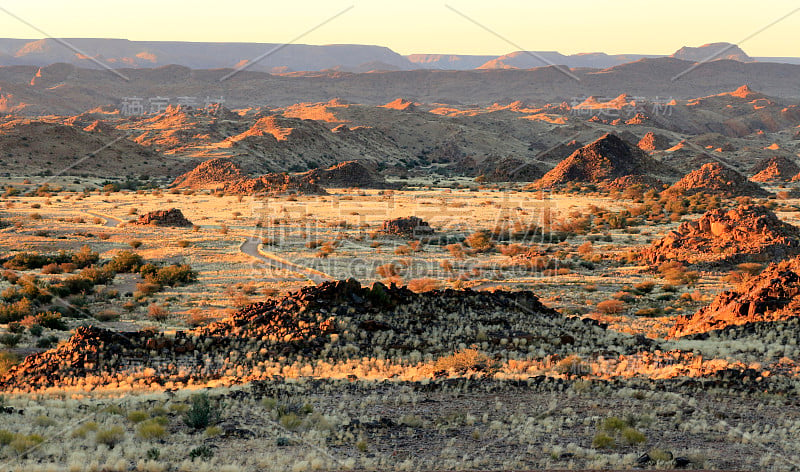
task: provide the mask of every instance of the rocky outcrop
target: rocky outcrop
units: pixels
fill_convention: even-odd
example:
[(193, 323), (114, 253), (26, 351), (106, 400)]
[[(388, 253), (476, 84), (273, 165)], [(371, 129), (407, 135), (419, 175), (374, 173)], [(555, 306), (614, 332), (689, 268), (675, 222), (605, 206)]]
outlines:
[(754, 175), (749, 179), (756, 182), (786, 182), (790, 181), (800, 173), (800, 166), (790, 159), (782, 156), (773, 156), (758, 163), (750, 172)]
[(525, 162), (516, 158), (506, 158), (498, 161), (484, 162), (482, 172), (477, 180), (488, 183), (503, 182), (529, 182), (534, 181), (542, 177), (544, 173), (537, 165), (529, 162)]
[(679, 227), (643, 251), (643, 257), (649, 264), (658, 264), (669, 261), (678, 261), (692, 264), (721, 265), (748, 262), (772, 262), (800, 253), (800, 229), (782, 221), (769, 209), (758, 205), (750, 205), (729, 210), (720, 209), (708, 211), (699, 219), (682, 223)]
[(613, 180), (605, 185), (606, 189), (613, 190), (624, 191), (630, 189), (637, 189), (643, 191), (651, 190), (660, 191), (663, 189), (665, 184), (659, 179), (646, 175), (626, 175)]
[(174, 208), (167, 210), (160, 210), (149, 212), (139, 217), (135, 224), (142, 225), (181, 227), (188, 227), (192, 226), (192, 222), (185, 218), (180, 209)]
[(176, 178), (170, 186), (178, 188), (185, 188), (197, 190), (204, 189), (221, 189), (227, 184), (241, 180), (245, 178), (240, 167), (228, 159), (221, 158), (217, 158), (203, 162), (190, 171)]
[(276, 173), (272, 173), (257, 177), (239, 180), (226, 184), (223, 189), (225, 193), (240, 195), (290, 194), (315, 195), (326, 195), (327, 191), (315, 182), (302, 178), (296, 174)]
[(430, 235), (434, 233), (434, 229), (430, 227), (428, 223), (415, 216), (408, 217), (403, 217), (384, 221), (381, 228), (381, 232), (392, 235), (407, 237), (417, 237)]
[(692, 171), (665, 191), (669, 194), (690, 195), (704, 193), (729, 198), (742, 196), (759, 197), (767, 197), (772, 194), (758, 185), (748, 180), (738, 172), (717, 162), (705, 163), (700, 169)]
[(545, 188), (558, 186), (573, 182), (581, 182), (600, 183), (610, 181), (622, 176), (633, 175), (667, 176), (674, 175), (674, 171), (648, 156), (641, 150), (630, 146), (622, 139), (613, 134), (607, 134), (594, 142), (576, 151), (537, 181), (531, 188)]
[(239, 166), (227, 159), (218, 158), (203, 162), (192, 170), (180, 176), (173, 182), (172, 186), (178, 188), (187, 188), (195, 190), (206, 189), (241, 195), (262, 194), (315, 194), (322, 195), (327, 194), (324, 188), (316, 183), (314, 178), (308, 177), (310, 173), (298, 174), (276, 173), (267, 174), (256, 177), (248, 177), (244, 174)]
[(772, 264), (760, 274), (738, 286), (735, 290), (723, 292), (710, 304), (691, 315), (679, 317), (669, 333), (674, 338), (717, 330), (729, 327), (753, 323), (781, 321), (797, 317), (800, 312), (800, 258), (796, 257), (792, 259)]
[[(151, 330), (132, 333), (118, 333), (94, 327), (80, 327), (70, 340), (49, 351), (28, 357), (0, 378), (0, 391), (26, 391), (55, 387), (62, 389), (126, 383), (131, 386), (184, 385), (227, 376), (232, 381), (243, 382), (259, 378), (259, 367), (282, 358), (335, 362), (378, 356), (400, 362), (417, 362), (420, 355), (440, 356), (480, 340), (488, 354), (515, 351), (525, 355), (532, 349), (563, 356), (576, 352), (608, 350), (610, 346), (624, 346), (620, 352), (638, 352), (641, 348), (628, 336), (606, 330), (595, 321), (565, 317), (543, 305), (532, 292), (488, 292), (445, 290), (415, 293), (403, 287), (387, 286), (379, 283), (366, 287), (351, 279), (325, 283), (245, 307), (228, 318), (200, 328), (168, 335)], [(469, 317), (464, 323), (453, 321)]]
[(670, 148), (670, 142), (667, 137), (657, 134), (651, 131), (645, 134), (637, 144), (640, 149), (650, 152), (660, 150), (665, 150)]
[(386, 182), (382, 176), (372, 170), (366, 165), (357, 161), (347, 161), (335, 165), (325, 169), (317, 169), (309, 171), (303, 174), (299, 174), (298, 178), (308, 182), (317, 184), (325, 188), (346, 188), (383, 189), (396, 188), (397, 186)]

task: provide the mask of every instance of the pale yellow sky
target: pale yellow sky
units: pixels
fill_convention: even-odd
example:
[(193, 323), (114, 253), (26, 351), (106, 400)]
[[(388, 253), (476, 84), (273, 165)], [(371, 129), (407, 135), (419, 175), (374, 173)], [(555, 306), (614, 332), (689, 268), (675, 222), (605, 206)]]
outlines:
[[(445, 8), (449, 5), (526, 50), (557, 50), (563, 53), (592, 52), (670, 54), (683, 45), (695, 46), (716, 41), (739, 42), (766, 27), (763, 31), (740, 45), (751, 56), (800, 56), (800, 10), (768, 28), (771, 23), (799, 8), (800, 2), (787, 0), (747, 1), (689, 0), (655, 1), (637, 0), (568, 0), (546, 1), (498, 0), (493, 2), (473, 0), (426, 1), (422, 0), (295, 0), (279, 2), (244, 0), (211, 1), (157, 0), (124, 1), (92, 0), (10, 0), (0, 3), (0, 7), (56, 37), (105, 37), (138, 40), (216, 41), (283, 43), (294, 39), (352, 5), (351, 10), (296, 41), (307, 44), (351, 43), (384, 45), (402, 54), (420, 53), (503, 54), (519, 49)], [(40, 38), (43, 34), (0, 10), (0, 34), (5, 37)]]

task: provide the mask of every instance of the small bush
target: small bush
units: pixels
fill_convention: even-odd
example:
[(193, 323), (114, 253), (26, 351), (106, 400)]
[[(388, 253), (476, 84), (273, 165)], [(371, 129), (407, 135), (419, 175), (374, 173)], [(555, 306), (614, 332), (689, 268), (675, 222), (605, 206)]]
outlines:
[(189, 453), (189, 457), (192, 459), (209, 459), (213, 458), (214, 454), (213, 450), (207, 446), (204, 445), (193, 449)]
[(219, 420), (219, 413), (217, 407), (212, 404), (207, 394), (204, 393), (193, 396), (190, 408), (185, 414), (183, 418), (185, 424), (191, 428), (197, 430), (204, 429), (215, 423)]
[(71, 436), (77, 438), (85, 438), (88, 432), (93, 432), (98, 430), (98, 423), (91, 421), (81, 425), (77, 428), (73, 430)]
[(98, 444), (102, 444), (112, 448), (124, 438), (124, 431), (122, 427), (118, 426), (114, 426), (109, 428), (97, 431), (95, 435), (95, 442)]
[(458, 351), (451, 355), (442, 357), (437, 360), (434, 365), (434, 370), (446, 370), (464, 373), (468, 370), (483, 371), (493, 370), (494, 363), (491, 358), (475, 349), (466, 349)]
[(599, 312), (605, 314), (618, 314), (625, 310), (625, 305), (622, 301), (614, 299), (610, 299), (599, 302), (596, 307)]
[(169, 312), (165, 308), (154, 303), (151, 303), (148, 308), (148, 317), (153, 320), (158, 322), (162, 322), (166, 321), (169, 317)]
[(139, 255), (130, 251), (122, 251), (117, 253), (108, 264), (110, 269), (118, 273), (128, 273), (137, 272), (143, 264), (143, 258)]
[(128, 412), (127, 419), (134, 423), (140, 423), (145, 420), (149, 418), (149, 414), (147, 412), (140, 410), (136, 410), (129, 413)]
[(19, 363), (19, 358), (12, 353), (8, 352), (0, 351), (0, 375), (4, 374), (10, 369), (14, 366)]
[(166, 429), (162, 425), (154, 421), (146, 421), (139, 424), (137, 428), (137, 435), (142, 439), (149, 440), (156, 439), (160, 439), (166, 435)]
[(623, 429), (621, 435), (624, 442), (629, 445), (634, 445), (643, 443), (647, 440), (644, 434), (632, 427), (627, 428)]
[(10, 348), (16, 347), (20, 341), (22, 337), (21, 335), (17, 334), (6, 333), (1, 335), (0, 336), (0, 343)]
[(44, 442), (44, 438), (37, 434), (33, 434), (29, 435), (16, 435), (9, 445), (13, 449), (19, 454), (24, 454), (43, 442)]
[(470, 235), (465, 239), (465, 243), (472, 249), (477, 252), (484, 252), (488, 251), (494, 247), (494, 242), (492, 241), (490, 233), (487, 231), (479, 231)]
[(592, 447), (596, 449), (611, 449), (615, 447), (615, 442), (614, 438), (604, 433), (597, 433), (594, 437), (592, 441)]

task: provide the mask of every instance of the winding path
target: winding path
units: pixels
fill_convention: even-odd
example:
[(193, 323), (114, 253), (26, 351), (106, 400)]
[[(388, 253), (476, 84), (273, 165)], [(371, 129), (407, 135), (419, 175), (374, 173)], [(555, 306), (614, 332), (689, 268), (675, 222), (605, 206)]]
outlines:
[(240, 246), (240, 252), (249, 256), (257, 259), (275, 268), (297, 273), (317, 284), (327, 281), (333, 280), (333, 277), (320, 271), (299, 265), (262, 250), (259, 248), (260, 242), (259, 238), (253, 237), (248, 237)]
[(104, 226), (109, 227), (115, 227), (122, 223), (121, 219), (107, 215), (91, 212), (86, 211), (88, 214), (101, 219), (105, 220)]
[[(249, 237), (239, 247), (240, 252), (256, 259), (266, 264), (275, 268), (296, 273), (312, 281), (313, 283), (317, 284), (331, 280), (334, 278), (320, 271), (293, 263), (274, 254), (259, 249), (260, 239), (256, 237)], [(105, 220), (104, 226), (109, 227), (115, 227), (122, 223), (121, 219), (108, 215), (86, 211), (90, 215)]]

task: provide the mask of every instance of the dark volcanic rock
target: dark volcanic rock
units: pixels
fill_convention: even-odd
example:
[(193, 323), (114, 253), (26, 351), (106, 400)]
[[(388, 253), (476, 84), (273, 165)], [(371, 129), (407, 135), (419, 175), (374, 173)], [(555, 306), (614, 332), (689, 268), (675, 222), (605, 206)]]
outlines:
[(428, 223), (419, 218), (414, 216), (404, 217), (384, 221), (382, 225), (381, 232), (388, 234), (409, 237), (414, 237), (425, 236), (433, 234), (434, 230), (430, 227)]
[(318, 169), (312, 170), (300, 175), (300, 179), (314, 183), (326, 188), (349, 188), (351, 187), (360, 188), (383, 189), (394, 188), (398, 186), (387, 183), (380, 174), (371, 170), (365, 165), (357, 161), (347, 161), (335, 165), (326, 169)]
[(162, 226), (183, 227), (187, 227), (192, 226), (192, 222), (185, 218), (180, 209), (173, 208), (169, 210), (159, 210), (150, 212), (139, 217), (135, 224), (144, 225)]
[(668, 261), (677, 261), (693, 264), (724, 265), (745, 262), (773, 262), (800, 253), (800, 229), (782, 221), (770, 210), (760, 205), (749, 205), (731, 210), (718, 209), (709, 211), (697, 220), (684, 222), (676, 229), (642, 252), (644, 257), (649, 264), (658, 264)]
[(500, 182), (530, 182), (539, 179), (545, 174), (537, 165), (514, 158), (506, 158), (499, 161), (484, 162), (479, 180), (489, 183)]
[(421, 354), (437, 357), (450, 354), (481, 339), (486, 352), (493, 355), (514, 350), (525, 356), (534, 347), (552, 355), (567, 356), (575, 352), (606, 351), (612, 346), (628, 346), (618, 353), (639, 351), (629, 336), (607, 330), (596, 321), (565, 317), (543, 305), (532, 292), (480, 291), (446, 289), (416, 294), (405, 287), (387, 286), (378, 283), (366, 288), (353, 279), (325, 283), (247, 306), (225, 319), (207, 326), (168, 335), (151, 331), (120, 333), (94, 327), (79, 328), (69, 341), (52, 350), (30, 356), (0, 378), (0, 391), (33, 390), (55, 387), (59, 389), (113, 384), (123, 378), (129, 385), (200, 382), (226, 377), (237, 383), (260, 377), (257, 370), (280, 359), (301, 359), (305, 362), (338, 362), (380, 356), (399, 362), (411, 362)]

